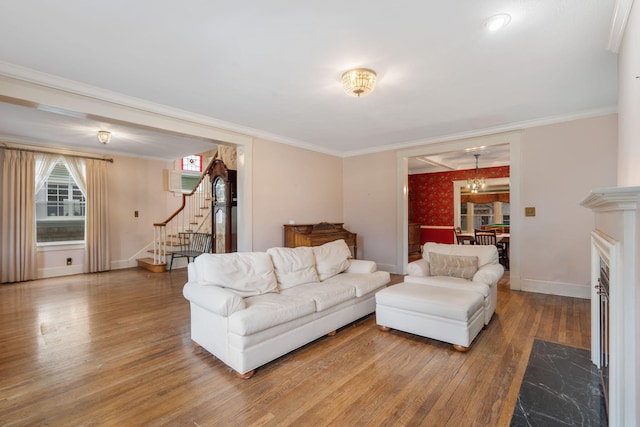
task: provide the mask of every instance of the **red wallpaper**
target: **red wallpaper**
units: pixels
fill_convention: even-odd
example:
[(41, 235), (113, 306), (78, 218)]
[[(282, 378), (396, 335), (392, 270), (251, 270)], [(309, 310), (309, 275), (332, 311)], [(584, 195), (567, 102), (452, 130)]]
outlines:
[[(453, 226), (454, 221), (453, 214), (453, 188), (452, 181), (469, 179), (475, 175), (475, 169), (458, 171), (435, 173), (408, 175), (409, 203), (409, 222), (418, 223), (422, 225), (443, 226)], [(479, 175), (485, 178), (501, 178), (510, 176), (510, 170), (508, 166), (489, 168), (479, 168)]]

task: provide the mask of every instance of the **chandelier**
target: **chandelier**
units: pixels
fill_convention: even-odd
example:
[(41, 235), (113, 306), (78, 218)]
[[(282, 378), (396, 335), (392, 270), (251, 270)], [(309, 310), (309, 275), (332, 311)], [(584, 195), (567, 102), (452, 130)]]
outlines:
[(361, 68), (349, 70), (342, 75), (342, 80), (344, 91), (349, 95), (358, 97), (367, 95), (373, 91), (376, 83), (376, 73), (372, 70)]
[(467, 186), (471, 191), (471, 193), (478, 193), (479, 190), (484, 189), (485, 185), (485, 179), (478, 176), (478, 159), (480, 155), (476, 153), (474, 156), (476, 160), (475, 173), (475, 178), (467, 180)]

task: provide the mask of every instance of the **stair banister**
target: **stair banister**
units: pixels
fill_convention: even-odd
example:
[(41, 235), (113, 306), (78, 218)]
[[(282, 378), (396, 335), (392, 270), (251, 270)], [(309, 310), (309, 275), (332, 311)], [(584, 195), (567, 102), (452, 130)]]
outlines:
[[(169, 255), (167, 248), (169, 236), (167, 230), (168, 227), (172, 229), (173, 234), (177, 235), (181, 231), (188, 230), (191, 225), (191, 219), (196, 213), (201, 214), (201, 207), (211, 193), (207, 186), (208, 182), (203, 180), (208, 177), (209, 171), (213, 163), (218, 157), (217, 149), (214, 155), (205, 169), (204, 169), (198, 182), (190, 193), (182, 194), (181, 206), (164, 221), (152, 224), (154, 225), (154, 234), (153, 261), (154, 265), (166, 264), (165, 256)], [(190, 215), (184, 214), (187, 207)]]

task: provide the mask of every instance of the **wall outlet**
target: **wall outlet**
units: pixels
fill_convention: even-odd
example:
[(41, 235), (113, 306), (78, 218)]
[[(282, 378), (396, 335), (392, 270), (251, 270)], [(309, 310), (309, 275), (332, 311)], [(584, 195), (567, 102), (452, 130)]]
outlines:
[(536, 215), (536, 211), (535, 207), (525, 207), (525, 217), (535, 217)]
[(69, 265), (72, 265), (72, 258), (68, 258), (66, 259), (66, 263), (69, 267)]

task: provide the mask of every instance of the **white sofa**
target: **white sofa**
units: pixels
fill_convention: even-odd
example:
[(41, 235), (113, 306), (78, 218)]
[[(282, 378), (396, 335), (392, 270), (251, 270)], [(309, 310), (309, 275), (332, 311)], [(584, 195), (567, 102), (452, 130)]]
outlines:
[(214, 355), (234, 370), (241, 378), (250, 378), (256, 368), (324, 335), (335, 333), (337, 329), (373, 312), (375, 308), (375, 293), (391, 280), (388, 272), (377, 271), (375, 262), (351, 259), (350, 251), (343, 239), (316, 247), (272, 248), (264, 252), (217, 254), (202, 254), (188, 265), (188, 279), (182, 294), (190, 301), (191, 321), (191, 337), (194, 342)]
[[(504, 267), (500, 264), (496, 247), (487, 245), (465, 245), (429, 243), (423, 245), (423, 258), (412, 262), (408, 264), (407, 273), (403, 282), (419, 283), (462, 290), (474, 290), (482, 295), (484, 308), (484, 324), (488, 325), (495, 311), (497, 300), (497, 283), (504, 273)], [(477, 267), (470, 270), (472, 274), (465, 279), (455, 272), (441, 269), (434, 274), (430, 262), (430, 253), (440, 254), (448, 256), (477, 257)]]

